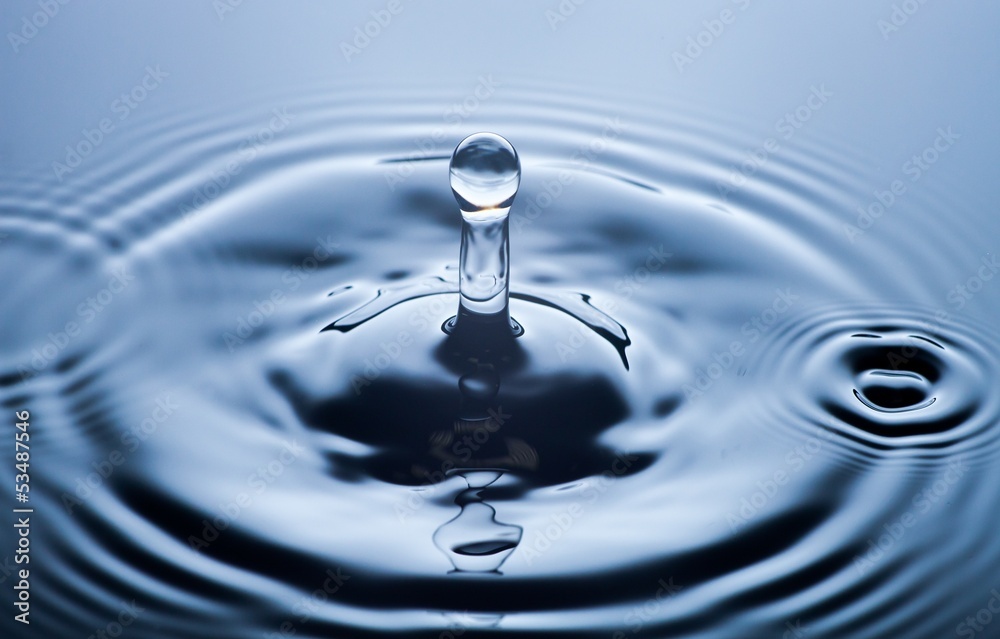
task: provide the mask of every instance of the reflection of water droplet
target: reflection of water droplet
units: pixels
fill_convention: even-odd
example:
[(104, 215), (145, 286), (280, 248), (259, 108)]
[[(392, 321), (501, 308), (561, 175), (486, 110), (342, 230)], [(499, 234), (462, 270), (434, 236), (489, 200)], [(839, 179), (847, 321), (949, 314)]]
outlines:
[(461, 474), (465, 479), (470, 489), (480, 489), (490, 485), (502, 476), (503, 471), (498, 469), (476, 469), (474, 470), (464, 470), (457, 474)]
[(513, 549), (517, 545), (516, 541), (509, 539), (494, 539), (456, 546), (452, 549), (455, 553), (475, 557), (479, 557), (493, 555), (504, 551)]
[(520, 180), (520, 165), (516, 151), (506, 139), (493, 133), (476, 133), (464, 139), (455, 149), (450, 166), (450, 179), (453, 192), (464, 214), (509, 208), (518, 189)]
[(521, 541), (522, 530), (520, 526), (498, 522), (494, 508), (483, 501), (478, 492), (498, 479), (502, 471), (489, 469), (458, 471), (465, 477), (469, 487), (456, 497), (455, 502), (461, 506), (461, 511), (456, 517), (439, 527), (435, 532), (433, 538), (434, 543), (449, 559), (457, 572), (496, 572)]

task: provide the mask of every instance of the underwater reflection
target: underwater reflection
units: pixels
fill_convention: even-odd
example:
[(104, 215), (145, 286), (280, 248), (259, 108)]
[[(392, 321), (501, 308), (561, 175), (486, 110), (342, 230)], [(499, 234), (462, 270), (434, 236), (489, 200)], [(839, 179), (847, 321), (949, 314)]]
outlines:
[(455, 502), (461, 509), (459, 514), (438, 528), (433, 536), (434, 543), (449, 559), (457, 572), (500, 573), (499, 568), (513, 552), (521, 541), (523, 530), (521, 526), (497, 521), (495, 509), (483, 500), (482, 491), (502, 476), (504, 471), (500, 469), (460, 469), (453, 472), (466, 480), (468, 487), (456, 495)]

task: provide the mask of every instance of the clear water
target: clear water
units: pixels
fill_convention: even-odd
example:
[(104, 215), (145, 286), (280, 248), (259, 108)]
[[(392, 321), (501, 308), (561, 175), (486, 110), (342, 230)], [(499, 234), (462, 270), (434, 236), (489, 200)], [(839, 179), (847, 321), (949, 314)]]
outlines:
[[(168, 76), (68, 173), (52, 168), (109, 112), (104, 84), (142, 82), (144, 65), (83, 84), (84, 107), (49, 105), (33, 120), (26, 105), (12, 107), (26, 125), (3, 132), (0, 262), (7, 275), (0, 360), (0, 404), (32, 413), (32, 628), (2, 618), (3, 636), (86, 637), (116, 621), (132, 599), (143, 609), (122, 631), (132, 637), (390, 636), (939, 638), (959, 634), (971, 614), (977, 637), (1000, 637), (1000, 622), (975, 621), (1000, 585), (1000, 418), (996, 216), (996, 124), (947, 100), (915, 102), (895, 130), (877, 109), (857, 115), (870, 74), (827, 95), (815, 80), (759, 92), (736, 104), (745, 75), (713, 66), (741, 46), (766, 62), (777, 30), (735, 2), (737, 22), (684, 73), (646, 86), (656, 69), (646, 60), (623, 82), (596, 62), (597, 82), (532, 75), (535, 52), (514, 53), (497, 88), (453, 60), (454, 76), (404, 81), (410, 38), (434, 39), (440, 19), (407, 5), (339, 76), (290, 68), (247, 49), (221, 80), (165, 35), (121, 43), (121, 51), (160, 51)], [(172, 36), (192, 29), (195, 53), (214, 51), (211, 36), (264, 42), (277, 11), (246, 4), (220, 21), (185, 8), (183, 19), (142, 8)], [(71, 5), (3, 71), (5, 87), (51, 93), (25, 70), (54, 64), (56, 31), (101, 34), (129, 28)], [(917, 56), (938, 37), (921, 22), (948, 10), (928, 3), (886, 44), (875, 25), (880, 16), (785, 15), (805, 30), (869, 28), (871, 56), (885, 44)], [(625, 28), (588, 4), (551, 32), (542, 10), (519, 16), (555, 39), (573, 28), (626, 45), (650, 27)], [(452, 150), (469, 134), (483, 129), (503, 135), (518, 151), (485, 179)], [(505, 207), (509, 248), (488, 240), (482, 260), (460, 261), (463, 224)], [(939, 28), (990, 49), (983, 74), (997, 67), (996, 46), (982, 35), (1000, 13), (938, 19)], [(514, 324), (485, 322), (469, 334), (442, 328), (464, 307), (489, 319), (502, 296)], [(894, 77), (909, 87), (949, 76), (910, 57)], [(693, 4), (670, 15), (697, 34), (704, 10)], [(362, 25), (371, 17), (342, 12), (323, 24)], [(837, 80), (851, 56), (818, 67)], [(308, 31), (298, 56), (320, 46), (319, 32)], [(59, 134), (42, 131), (50, 120), (75, 122)], [(670, 41), (683, 48), (687, 31), (669, 27)], [(698, 87), (712, 77), (732, 80), (727, 88)], [(17, 544), (7, 527), (0, 558)], [(969, 62), (971, 49), (943, 54)]]

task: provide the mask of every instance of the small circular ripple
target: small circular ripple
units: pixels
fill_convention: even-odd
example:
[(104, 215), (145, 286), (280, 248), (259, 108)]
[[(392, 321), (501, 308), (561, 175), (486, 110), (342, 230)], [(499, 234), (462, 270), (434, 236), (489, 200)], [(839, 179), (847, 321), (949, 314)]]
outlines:
[(925, 311), (899, 308), (842, 306), (803, 316), (775, 335), (758, 360), (749, 366), (749, 378), (781, 388), (783, 392), (760, 394), (757, 406), (763, 408), (767, 423), (783, 428), (802, 429), (817, 425), (835, 434), (843, 452), (855, 459), (897, 459), (910, 463), (962, 455), (968, 462), (995, 459), (1000, 449), (1000, 400), (989, 384), (997, 377), (998, 338), (984, 327), (942, 310)]

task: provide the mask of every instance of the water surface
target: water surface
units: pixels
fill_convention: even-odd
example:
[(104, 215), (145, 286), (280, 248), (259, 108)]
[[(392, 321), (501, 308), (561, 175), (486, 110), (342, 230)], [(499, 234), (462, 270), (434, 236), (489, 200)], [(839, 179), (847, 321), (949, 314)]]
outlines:
[[(997, 297), (991, 290), (997, 222), (979, 206), (996, 188), (959, 189), (947, 179), (959, 166), (981, 173), (970, 129), (943, 125), (907, 135), (906, 152), (886, 170), (871, 159), (885, 151), (819, 127), (785, 128), (705, 93), (700, 97), (504, 74), (501, 88), (479, 78), (468, 88), (479, 104), (466, 115), (447, 108), (467, 98), (447, 79), (405, 79), (351, 71), (343, 77), (254, 84), (253, 89), (204, 101), (170, 89), (171, 76), (73, 171), (57, 175), (50, 161), (5, 164), (0, 202), (6, 294), (0, 399), (9, 410), (31, 410), (35, 622), (46, 637), (86, 636), (114, 621), (133, 598), (143, 610), (124, 631), (135, 637), (257, 637), (292, 629), (306, 637), (425, 636), (780, 637), (804, 627), (814, 637), (944, 637), (989, 602), (1000, 557), (991, 517), (1000, 504)], [(441, 327), (458, 309), (460, 215), (449, 186), (448, 162), (456, 143), (478, 129), (498, 132), (517, 147), (523, 176), (509, 216), (511, 315), (525, 331), (508, 351), (471, 354), (450, 343)], [(845, 93), (815, 82), (795, 97), (817, 119)], [(357, 311), (376, 298), (400, 301), (363, 323)], [(906, 154), (937, 150), (916, 180)], [(359, 60), (392, 48), (389, 26)], [(411, 8), (393, 18), (403, 40), (407, 18), (432, 21)], [(248, 5), (218, 26), (260, 19)], [(43, 55), (45, 32), (18, 56)], [(257, 61), (260, 76), (280, 75)]]

